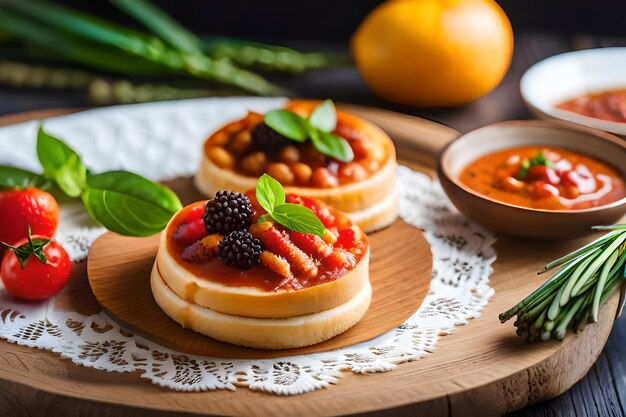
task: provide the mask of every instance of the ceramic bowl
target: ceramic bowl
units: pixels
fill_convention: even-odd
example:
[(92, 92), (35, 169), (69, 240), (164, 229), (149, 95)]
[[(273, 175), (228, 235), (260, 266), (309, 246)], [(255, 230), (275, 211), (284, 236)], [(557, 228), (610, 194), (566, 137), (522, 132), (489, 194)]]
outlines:
[(626, 198), (600, 207), (572, 211), (562, 210), (547, 210), (527, 208), (500, 202), (484, 196), (460, 183), (458, 178), (463, 168), (479, 157), (496, 151), (519, 146), (541, 146), (565, 148), (588, 156), (614, 166), (626, 180), (626, 142), (611, 134), (571, 123), (552, 121), (531, 120), (500, 122), (475, 130), (458, 138), (441, 151), (438, 160), (437, 172), (444, 190), (452, 202), (464, 215), (491, 230), (520, 237), (553, 240), (579, 237), (592, 232), (591, 226), (612, 224), (620, 220), (626, 212)]
[(555, 106), (565, 101), (587, 93), (626, 88), (626, 47), (618, 48), (602, 48), (577, 51), (554, 56), (540, 62), (531, 67), (523, 76), (520, 83), (520, 87), (522, 98), (533, 113), (542, 118), (556, 119), (568, 121), (614, 133), (626, 137), (626, 123), (620, 123), (602, 120), (559, 109)]

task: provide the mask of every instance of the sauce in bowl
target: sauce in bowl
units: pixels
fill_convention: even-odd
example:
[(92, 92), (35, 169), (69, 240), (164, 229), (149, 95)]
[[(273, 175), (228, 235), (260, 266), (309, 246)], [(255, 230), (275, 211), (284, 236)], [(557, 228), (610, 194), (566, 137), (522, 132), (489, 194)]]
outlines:
[(626, 123), (626, 88), (586, 94), (566, 101), (555, 106), (560, 109), (569, 111), (586, 116), (608, 121), (622, 123)]
[(626, 186), (624, 180), (615, 168), (607, 164), (586, 156), (565, 149), (536, 146), (526, 146), (497, 151), (483, 156), (472, 162), (463, 169), (459, 178), (461, 183), (480, 194), (497, 201), (523, 207), (548, 210), (578, 210), (601, 206), (626, 198)]

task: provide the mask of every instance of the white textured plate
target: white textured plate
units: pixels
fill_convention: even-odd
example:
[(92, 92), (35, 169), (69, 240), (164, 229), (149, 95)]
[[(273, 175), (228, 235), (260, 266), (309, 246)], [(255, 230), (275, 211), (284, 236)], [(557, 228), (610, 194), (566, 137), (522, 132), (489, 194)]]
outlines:
[(523, 75), (520, 85), (522, 97), (530, 108), (541, 117), (552, 118), (569, 121), (596, 128), (621, 135), (626, 135), (626, 123), (620, 123), (601, 120), (576, 114), (568, 111), (557, 109), (556, 105), (566, 100), (591, 92), (607, 91), (611, 89), (626, 88), (626, 47), (622, 48), (603, 48), (584, 50), (557, 55), (539, 62), (533, 66)]

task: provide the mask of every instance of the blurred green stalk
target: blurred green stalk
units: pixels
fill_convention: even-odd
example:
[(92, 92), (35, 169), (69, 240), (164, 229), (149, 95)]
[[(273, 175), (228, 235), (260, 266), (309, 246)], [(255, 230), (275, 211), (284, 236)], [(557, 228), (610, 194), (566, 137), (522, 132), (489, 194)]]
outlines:
[[(31, 41), (60, 53), (64, 53), (66, 57), (99, 68), (115, 71), (116, 66), (105, 62), (100, 58), (95, 60), (88, 54), (93, 52), (79, 42), (93, 42), (97, 48), (98, 44), (123, 51), (123, 55), (117, 55), (116, 60), (126, 60), (129, 56), (144, 60), (157, 67), (163, 67), (164, 72), (188, 73), (197, 77), (209, 79), (238, 87), (251, 92), (263, 95), (281, 94), (282, 90), (254, 73), (234, 67), (229, 60), (223, 59), (214, 60), (204, 55), (183, 53), (170, 49), (158, 38), (116, 25), (111, 23), (46, 1), (32, 0), (25, 2), (17, 0), (5, 0), (0, 11), (4, 16), (4, 20), (0, 22), (0, 28), (17, 37)], [(20, 29), (20, 24), (10, 20), (18, 20), (28, 23), (28, 19), (20, 19), (20, 15), (36, 20), (40, 24), (30, 23), (30, 30)], [(49, 35), (61, 42), (73, 40), (74, 45), (67, 47), (57, 45), (48, 39)], [(37, 33), (30, 33), (34, 25)]]

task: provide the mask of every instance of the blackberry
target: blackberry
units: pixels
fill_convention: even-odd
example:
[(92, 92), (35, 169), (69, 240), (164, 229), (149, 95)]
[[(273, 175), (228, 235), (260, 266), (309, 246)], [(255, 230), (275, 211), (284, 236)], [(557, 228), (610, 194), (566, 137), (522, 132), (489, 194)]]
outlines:
[(213, 199), (208, 201), (206, 205), (203, 220), (208, 233), (211, 234), (218, 233), (225, 236), (234, 231), (247, 229), (250, 225), (253, 214), (252, 206), (249, 199), (241, 193), (226, 191), (219, 191)]
[(264, 123), (260, 123), (252, 129), (251, 134), (252, 142), (255, 149), (262, 151), (270, 155), (274, 155), (282, 148), (292, 143), (292, 141), (274, 130)]
[(218, 255), (227, 265), (243, 271), (247, 270), (260, 263), (260, 255), (263, 250), (262, 244), (260, 240), (254, 238), (250, 232), (245, 230), (239, 230), (231, 233), (219, 242)]

